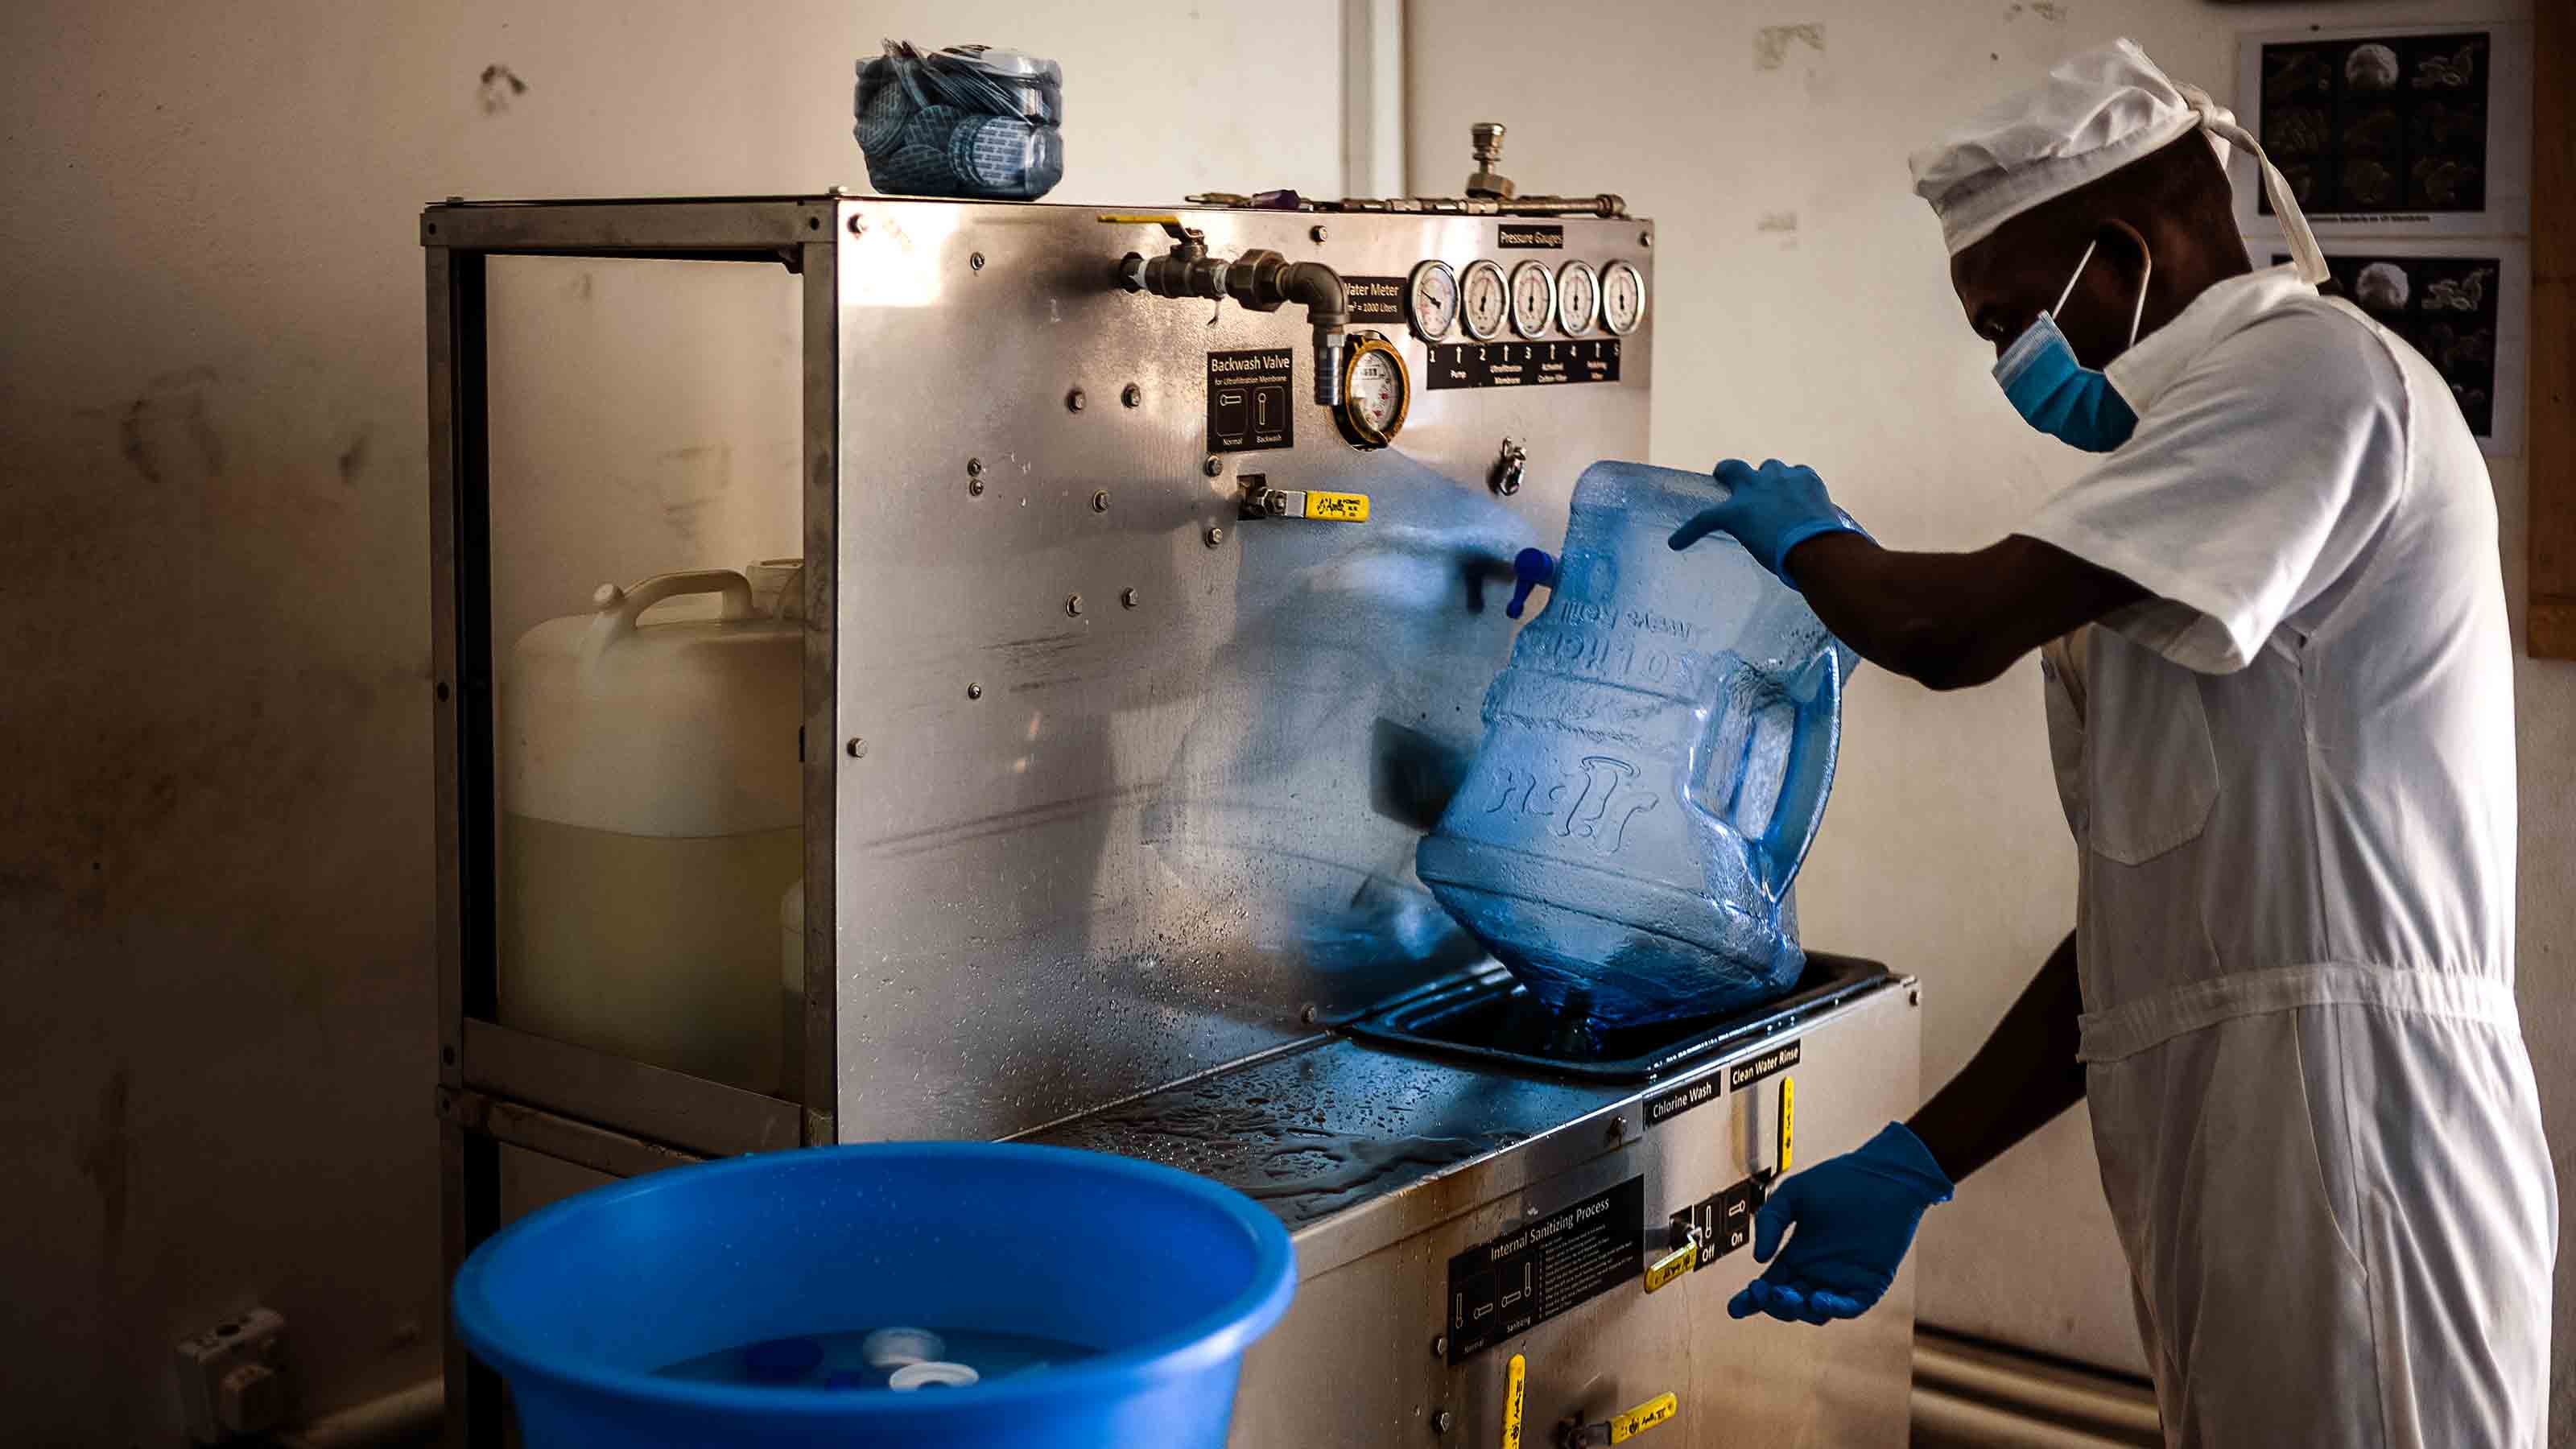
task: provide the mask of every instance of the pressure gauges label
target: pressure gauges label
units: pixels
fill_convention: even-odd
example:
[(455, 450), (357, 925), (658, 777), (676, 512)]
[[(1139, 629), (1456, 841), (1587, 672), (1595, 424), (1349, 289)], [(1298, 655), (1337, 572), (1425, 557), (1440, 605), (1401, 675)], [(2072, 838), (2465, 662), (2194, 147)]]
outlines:
[(1216, 453), (1293, 448), (1294, 348), (1264, 348), (1210, 352), (1207, 359), (1206, 451)]

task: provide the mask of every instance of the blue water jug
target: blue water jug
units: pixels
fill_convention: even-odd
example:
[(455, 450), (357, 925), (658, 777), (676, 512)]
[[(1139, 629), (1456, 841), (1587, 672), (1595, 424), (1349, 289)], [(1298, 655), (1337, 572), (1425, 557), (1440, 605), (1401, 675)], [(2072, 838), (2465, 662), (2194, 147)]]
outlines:
[[(480, 1246), (456, 1275), (454, 1325), (470, 1351), (504, 1375), (529, 1449), (698, 1449), (884, 1449), (931, 1444), (954, 1449), (1224, 1449), (1243, 1351), (1284, 1314), (1296, 1284), (1295, 1254), (1281, 1222), (1242, 1194), (1186, 1172), (1121, 1157), (1017, 1143), (872, 1143), (774, 1152), (673, 1169), (586, 1192), (522, 1219)], [(1072, 1356), (988, 1378), (933, 1359), (962, 1339), (1002, 1340), (1045, 1343)], [(887, 1375), (829, 1374), (824, 1344), (852, 1341), (898, 1371), (885, 1387), (860, 1387)], [(944, 1346), (882, 1355), (878, 1340)], [(706, 1365), (736, 1362), (741, 1371), (710, 1377)]]
[(1823, 814), (1835, 767), (1842, 685), (1857, 662), (1793, 592), (1722, 534), (1677, 554), (1668, 535), (1723, 492), (1705, 475), (1605, 460), (1577, 480), (1562, 559), (1524, 558), (1523, 581), (1552, 586), (1545, 609), (1523, 629), (1483, 704), (1484, 737), (1463, 785), (1417, 851), (1417, 874), (1442, 904), (1551, 1009), (1607, 1027), (1723, 1012), (1785, 992), (1803, 969), (1789, 890)]

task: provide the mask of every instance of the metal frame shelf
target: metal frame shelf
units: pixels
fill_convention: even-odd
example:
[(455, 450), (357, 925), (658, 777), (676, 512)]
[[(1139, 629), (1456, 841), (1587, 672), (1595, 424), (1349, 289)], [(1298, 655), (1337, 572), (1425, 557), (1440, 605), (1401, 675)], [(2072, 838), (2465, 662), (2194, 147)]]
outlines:
[[(833, 1141), (834, 1060), (831, 860), (834, 750), (809, 750), (806, 774), (807, 845), (807, 1024), (800, 1104), (511, 1030), (495, 1022), (493, 646), (490, 629), (490, 495), (487, 259), (500, 256), (738, 261), (784, 265), (801, 286), (803, 532), (813, 546), (806, 570), (805, 726), (808, 740), (834, 740), (833, 540), (840, 483), (838, 240), (848, 201), (836, 193), (821, 196), (650, 201), (448, 202), (424, 208), (419, 224), (426, 265), (429, 456), (431, 485), (439, 1028), (438, 1086), (444, 1265), (448, 1277), (500, 1223), (500, 1147), (507, 1143), (620, 1177), (714, 1156)], [(503, 1442), (503, 1392), (497, 1374), (468, 1358), (451, 1327), (445, 1336), (449, 1444), (484, 1446)]]

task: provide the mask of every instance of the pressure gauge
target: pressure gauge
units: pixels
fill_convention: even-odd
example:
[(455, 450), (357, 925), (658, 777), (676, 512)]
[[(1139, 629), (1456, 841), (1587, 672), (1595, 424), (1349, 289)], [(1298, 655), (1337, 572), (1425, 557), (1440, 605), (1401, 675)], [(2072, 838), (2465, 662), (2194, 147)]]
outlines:
[(1344, 400), (1333, 411), (1338, 428), (1354, 447), (1369, 449), (1386, 447), (1402, 429), (1410, 407), (1410, 378), (1402, 355), (1380, 335), (1360, 333), (1347, 350), (1344, 365)]
[(1521, 336), (1535, 338), (1544, 333), (1554, 318), (1557, 306), (1557, 284), (1554, 276), (1545, 264), (1537, 261), (1524, 261), (1515, 268), (1511, 276), (1511, 309), (1514, 328)]
[(1614, 261), (1604, 270), (1601, 281), (1603, 321), (1611, 333), (1622, 336), (1632, 333), (1642, 323), (1647, 304), (1645, 280), (1634, 266), (1624, 261)]
[(1407, 309), (1412, 328), (1425, 342), (1436, 342), (1446, 337), (1457, 322), (1459, 314), (1459, 283), (1456, 275), (1446, 263), (1436, 260), (1426, 260), (1413, 269), (1408, 282)]
[(1568, 261), (1557, 273), (1557, 309), (1560, 328), (1569, 336), (1580, 336), (1592, 330), (1600, 307), (1600, 281), (1588, 262)]
[(1461, 320), (1467, 334), (1476, 340), (1489, 341), (1501, 335), (1510, 309), (1509, 288), (1500, 266), (1489, 258), (1469, 264), (1461, 278)]

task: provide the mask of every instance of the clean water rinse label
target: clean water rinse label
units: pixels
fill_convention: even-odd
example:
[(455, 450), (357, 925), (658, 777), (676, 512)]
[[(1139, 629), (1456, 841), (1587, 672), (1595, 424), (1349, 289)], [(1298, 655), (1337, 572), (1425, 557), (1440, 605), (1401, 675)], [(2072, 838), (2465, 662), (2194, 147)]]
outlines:
[(1641, 1174), (1561, 1211), (1524, 1222), (1507, 1233), (1452, 1257), (1448, 1265), (1448, 1362), (1453, 1365), (1636, 1278), (1643, 1270), (1644, 1180)]
[(1727, 1074), (1729, 1090), (1739, 1091), (1761, 1080), (1798, 1064), (1802, 1057), (1801, 1043), (1794, 1040), (1766, 1050), (1756, 1056), (1729, 1066)]

